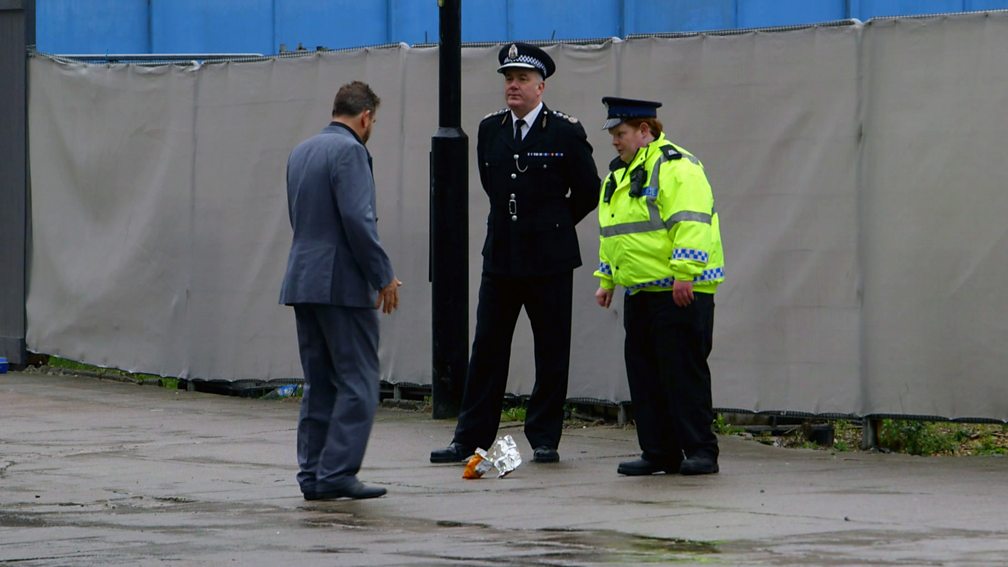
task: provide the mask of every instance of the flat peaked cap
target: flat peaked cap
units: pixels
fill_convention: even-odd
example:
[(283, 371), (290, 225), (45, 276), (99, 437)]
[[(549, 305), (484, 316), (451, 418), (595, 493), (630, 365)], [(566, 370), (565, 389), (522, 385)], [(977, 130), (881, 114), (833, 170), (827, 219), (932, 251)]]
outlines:
[(662, 106), (661, 102), (614, 97), (603, 97), (602, 102), (607, 108), (607, 119), (603, 125), (603, 130), (607, 130), (619, 125), (626, 119), (641, 118), (657, 118), (656, 109)]
[(541, 48), (525, 43), (517, 42), (506, 45), (499, 50), (498, 58), (500, 65), (496, 71), (503, 73), (508, 69), (532, 69), (538, 71), (545, 80), (555, 72), (555, 63)]

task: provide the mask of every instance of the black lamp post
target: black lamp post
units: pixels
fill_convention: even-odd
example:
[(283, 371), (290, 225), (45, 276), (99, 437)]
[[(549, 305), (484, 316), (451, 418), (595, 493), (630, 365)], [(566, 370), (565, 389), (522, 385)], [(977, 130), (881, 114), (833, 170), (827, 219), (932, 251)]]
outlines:
[(430, 162), (430, 280), (432, 284), (432, 389), (433, 419), (453, 418), (458, 414), (468, 359), (468, 140), (461, 126), (461, 0), (439, 0), (439, 127), (432, 139)]

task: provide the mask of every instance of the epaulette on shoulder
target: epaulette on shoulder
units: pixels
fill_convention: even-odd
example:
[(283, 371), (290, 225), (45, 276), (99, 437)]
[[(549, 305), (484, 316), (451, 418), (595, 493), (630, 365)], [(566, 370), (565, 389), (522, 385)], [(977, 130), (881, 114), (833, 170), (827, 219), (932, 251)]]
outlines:
[(672, 145), (671, 144), (664, 146), (661, 148), (665, 155), (667, 160), (677, 160), (682, 158), (683, 154)]
[(575, 117), (567, 114), (563, 112), (551, 109), (550, 112), (554, 115), (571, 123), (577, 123), (580, 121)]
[(509, 110), (507, 106), (496, 111), (489, 113), (483, 117), (482, 121), (483, 120), (506, 113)]
[(664, 154), (666, 160), (678, 160), (685, 158), (694, 165), (701, 166), (700, 160), (691, 154), (684, 152), (670, 143), (666, 144), (668, 145), (662, 146), (661, 150)]

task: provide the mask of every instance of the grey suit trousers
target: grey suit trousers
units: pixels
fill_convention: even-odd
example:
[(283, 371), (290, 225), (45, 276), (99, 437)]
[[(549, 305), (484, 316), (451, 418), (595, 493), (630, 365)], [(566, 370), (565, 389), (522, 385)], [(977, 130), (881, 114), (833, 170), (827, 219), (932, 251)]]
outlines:
[(342, 489), (354, 483), (361, 465), (374, 419), (379, 397), (378, 316), (376, 309), (317, 304), (294, 304), (300, 353), (305, 382), (297, 433), (297, 451), (300, 470), (297, 477), (302, 492), (325, 492)]

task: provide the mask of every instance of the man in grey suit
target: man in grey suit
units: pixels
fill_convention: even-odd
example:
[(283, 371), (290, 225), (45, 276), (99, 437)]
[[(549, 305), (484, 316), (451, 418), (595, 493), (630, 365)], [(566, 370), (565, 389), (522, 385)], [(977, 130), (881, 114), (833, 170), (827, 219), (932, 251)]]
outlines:
[(398, 306), (400, 281), (395, 278), (389, 258), (380, 244), (376, 226), (376, 197), (370, 155), (366, 148), (380, 100), (367, 84), (357, 81), (342, 86), (335, 97), (332, 122), (319, 134), (299, 144), (290, 155), (287, 168), (288, 209), (294, 235), (279, 302), (294, 307), (300, 355), (305, 381), (297, 433), (298, 482), (306, 500), (378, 498), (387, 492), (384, 488), (363, 485), (357, 478), (377, 409), (379, 386), (379, 329), (377, 308), (390, 315)]

